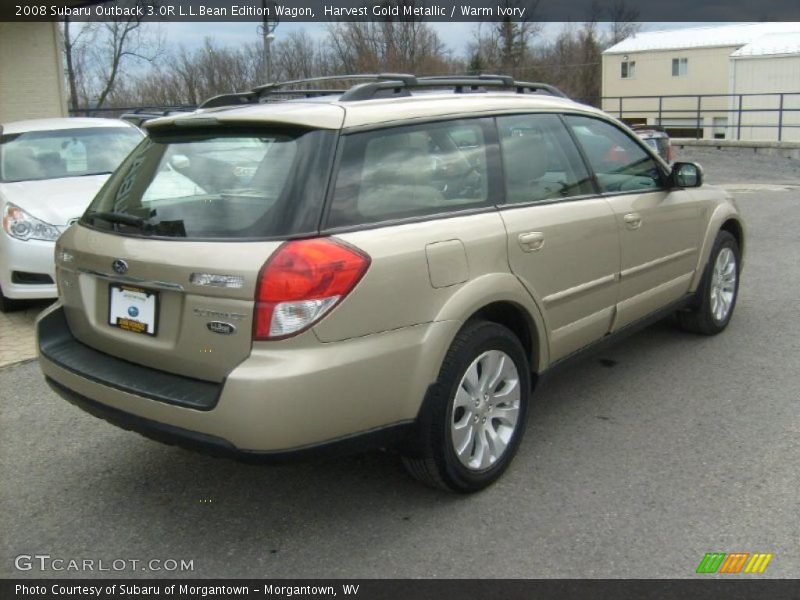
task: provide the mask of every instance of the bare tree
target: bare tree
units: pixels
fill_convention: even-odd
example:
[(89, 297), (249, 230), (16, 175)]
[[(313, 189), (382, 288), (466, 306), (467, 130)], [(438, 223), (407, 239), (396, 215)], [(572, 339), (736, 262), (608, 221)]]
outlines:
[(76, 111), (82, 102), (86, 101), (85, 92), (86, 72), (89, 50), (96, 40), (98, 29), (96, 23), (83, 23), (75, 27), (67, 16), (62, 27), (63, 48), (69, 92), (69, 105), (71, 111)]
[(578, 34), (579, 51), (578, 58), (580, 62), (579, 78), (576, 82), (576, 96), (583, 101), (590, 104), (599, 105), (601, 90), (601, 44), (598, 38), (598, 26), (597, 21), (592, 20), (584, 23)]
[(470, 62), (471, 68), (477, 74), (487, 71), (496, 72), (500, 72), (501, 52), (499, 37), (496, 29), (494, 25), (490, 25), (485, 28), (483, 23), (478, 23), (473, 30), (473, 38), (467, 47), (467, 52), (470, 57)]
[[(94, 108), (102, 108), (130, 63), (141, 62), (153, 64), (163, 52), (163, 38), (154, 26), (144, 24), (141, 16), (124, 16), (101, 22), (86, 23), (76, 32), (72, 29), (70, 21), (66, 20), (63, 28), (64, 50), (71, 104), (74, 111), (80, 102), (88, 104), (91, 98), (95, 99)], [(144, 0), (145, 14), (148, 6), (157, 4), (157, 0)], [(119, 5), (134, 5), (136, 0), (129, 0)]]
[(147, 71), (136, 74), (119, 82), (114, 91), (109, 97), (112, 106), (152, 105), (156, 106), (195, 105), (212, 96), (230, 92), (249, 89), (259, 84), (263, 57), (259, 43), (255, 42), (238, 47), (227, 47), (215, 44), (211, 38), (206, 38), (200, 48), (189, 50), (182, 46), (168, 53), (167, 58)]
[(307, 78), (324, 74), (319, 57), (319, 52), (313, 38), (304, 30), (292, 32), (274, 44), (272, 52), (276, 79), (294, 79)]
[(109, 21), (102, 24), (103, 34), (92, 52), (98, 86), (97, 108), (101, 108), (104, 104), (108, 95), (112, 90), (119, 76), (123, 73), (129, 61), (142, 61), (152, 63), (162, 54), (163, 41), (157, 33), (144, 29), (141, 17), (133, 16)]
[(626, 0), (616, 0), (607, 12), (610, 23), (610, 33), (609, 45), (614, 45), (631, 36), (638, 32), (641, 28), (641, 24), (637, 22), (639, 15), (639, 11), (634, 7), (629, 6)]
[[(335, 71), (341, 73), (361, 73), (385, 71), (408, 72), (422, 74), (448, 71), (450, 66), (449, 52), (434, 29), (419, 18), (404, 18), (379, 22), (365, 20), (329, 24), (327, 48), (333, 62)], [(389, 4), (402, 6), (420, 4), (417, 0), (392, 0)]]
[[(512, 21), (509, 16), (497, 24), (497, 31), (500, 42), (501, 58), (500, 68), (502, 72), (517, 75), (530, 57), (529, 52), (532, 38), (540, 29), (538, 24), (532, 21), (538, 4), (538, 0), (534, 3), (529, 3), (524, 18), (518, 21)], [(505, 9), (517, 7), (519, 3), (515, 0), (504, 0)]]
[[(468, 53), (471, 71), (488, 71), (521, 77), (528, 76), (534, 68), (533, 52), (534, 38), (541, 28), (539, 23), (533, 21), (538, 4), (538, 1), (526, 4), (525, 17), (521, 20), (513, 20), (508, 17), (485, 28), (482, 23), (478, 24), (473, 33), (473, 40), (468, 46)], [(519, 6), (519, 0), (503, 0), (502, 6), (508, 9)], [(475, 70), (478, 65), (481, 69)]]
[[(504, 72), (523, 79), (543, 80), (562, 88), (568, 94), (585, 102), (598, 103), (600, 94), (601, 53), (616, 37), (637, 30), (636, 12), (619, 0), (610, 13), (594, 2), (585, 22), (567, 24), (554, 41), (548, 43), (537, 36), (540, 25), (534, 21), (527, 2), (527, 20), (477, 24), (464, 56), (453, 56), (443, 43), (435, 30), (422, 20), (402, 18), (380, 22), (368, 20), (329, 23), (324, 38), (316, 41), (306, 30), (278, 36), (272, 48), (275, 79), (293, 79), (336, 74), (384, 72), (409, 72), (421, 74)], [(262, 82), (263, 54), (260, 42), (225, 47), (207, 38), (201, 47), (191, 50), (181, 47), (166, 52), (166, 59), (147, 63), (139, 70), (130, 69), (127, 77), (116, 77), (114, 89), (107, 97), (114, 106), (196, 104), (211, 96), (232, 91), (249, 89)], [(405, 3), (417, 4), (422, 0), (386, 0), (401, 7)], [(600, 27), (610, 16), (616, 24), (607, 31)], [(508, 8), (521, 0), (501, 0)], [(80, 78), (76, 78), (77, 95), (81, 96)], [(100, 90), (97, 83), (84, 87)]]

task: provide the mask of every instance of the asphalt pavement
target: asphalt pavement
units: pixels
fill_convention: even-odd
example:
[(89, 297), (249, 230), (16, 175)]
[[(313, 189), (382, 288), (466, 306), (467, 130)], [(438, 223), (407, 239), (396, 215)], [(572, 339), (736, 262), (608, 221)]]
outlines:
[[(255, 466), (206, 457), (150, 441), (97, 420), (66, 403), (48, 389), (34, 361), (0, 369), (0, 577), (376, 577), (585, 577), (692, 577), (705, 552), (767, 552), (775, 555), (762, 577), (800, 577), (800, 401), (800, 321), (797, 308), (800, 285), (800, 177), (781, 179), (777, 188), (757, 176), (749, 187), (739, 168), (737, 198), (749, 228), (747, 255), (736, 313), (727, 331), (711, 339), (683, 333), (664, 321), (595, 356), (560, 372), (537, 389), (526, 436), (511, 469), (496, 485), (474, 496), (456, 496), (424, 488), (406, 476), (395, 456), (384, 453), (277, 466)], [(123, 571), (90, 571), (16, 570), (15, 557), (38, 554), (66, 560), (128, 561)], [(194, 561), (192, 571), (153, 572), (129, 560)]]

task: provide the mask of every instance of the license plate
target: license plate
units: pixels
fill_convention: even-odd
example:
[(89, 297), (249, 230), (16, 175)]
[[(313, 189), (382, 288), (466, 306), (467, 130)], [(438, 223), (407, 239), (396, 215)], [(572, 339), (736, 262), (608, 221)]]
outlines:
[(109, 325), (117, 327), (127, 331), (155, 336), (157, 331), (158, 309), (158, 293), (140, 288), (124, 285), (117, 285), (111, 284), (109, 294)]

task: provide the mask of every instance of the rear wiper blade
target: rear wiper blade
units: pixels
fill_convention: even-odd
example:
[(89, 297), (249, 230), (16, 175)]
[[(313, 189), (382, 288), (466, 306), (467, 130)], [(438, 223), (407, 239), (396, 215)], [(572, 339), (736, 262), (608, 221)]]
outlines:
[(147, 222), (147, 219), (123, 213), (99, 211), (90, 211), (86, 215), (92, 219), (100, 219), (112, 223), (116, 223), (139, 228), (144, 228)]

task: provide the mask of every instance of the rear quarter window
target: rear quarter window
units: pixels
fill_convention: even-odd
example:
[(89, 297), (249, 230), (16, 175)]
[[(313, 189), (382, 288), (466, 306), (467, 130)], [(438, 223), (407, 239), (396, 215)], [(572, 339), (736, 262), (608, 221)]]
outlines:
[(489, 174), (486, 136), (492, 124), (490, 119), (471, 119), (378, 130), (347, 135), (343, 139), (343, 148), (327, 225), (331, 227), (353, 226), (483, 207), (489, 204)]

